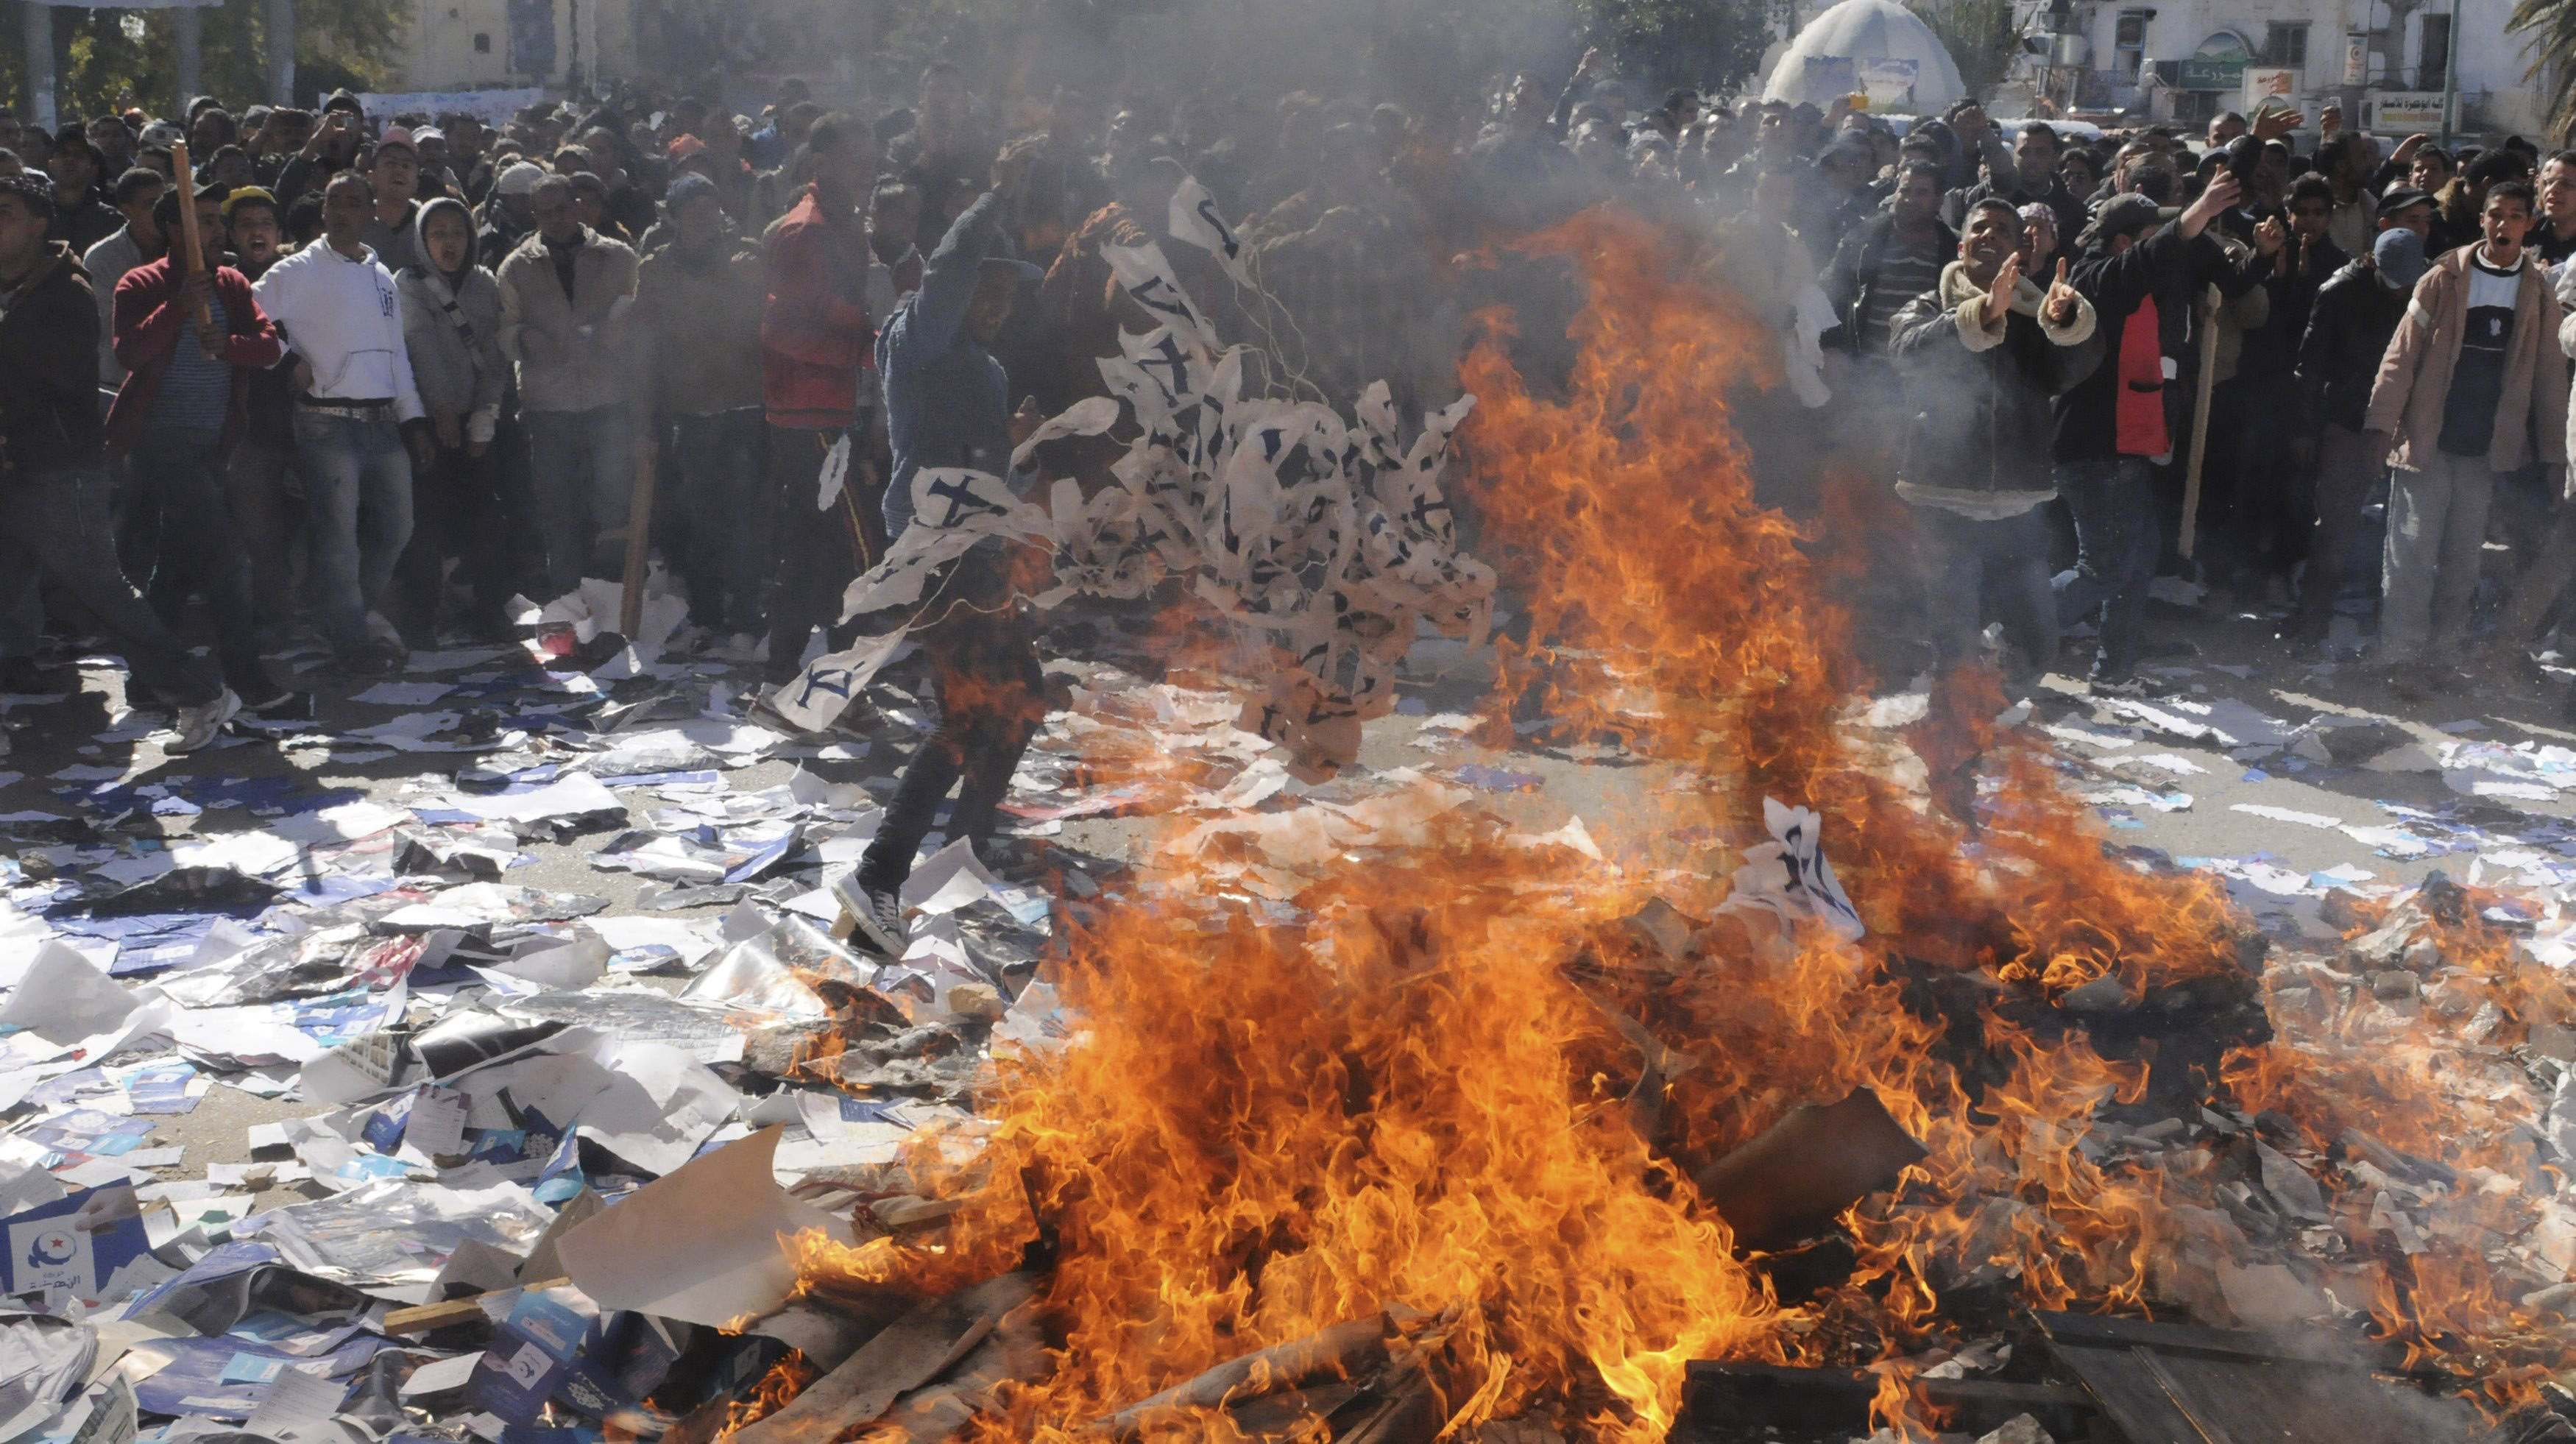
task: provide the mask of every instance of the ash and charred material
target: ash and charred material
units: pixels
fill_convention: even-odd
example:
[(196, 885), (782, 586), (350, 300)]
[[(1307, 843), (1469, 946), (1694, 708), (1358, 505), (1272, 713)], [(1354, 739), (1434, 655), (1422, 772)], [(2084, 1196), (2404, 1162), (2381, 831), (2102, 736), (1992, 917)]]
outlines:
[[(1836, 1431), (1855, 1436), (1867, 1432), (1870, 1407), (1880, 1388), (1880, 1377), (1867, 1371), (1694, 1361), (1688, 1368), (1682, 1412), (1673, 1437), (1686, 1441), (1718, 1429), (1775, 1428)], [(2099, 1413), (2093, 1397), (2078, 1385), (1965, 1378), (1914, 1380), (1912, 1390), (1959, 1430), (1985, 1433), (2027, 1414), (2056, 1439), (2081, 1439)]]
[(1903, 1169), (1925, 1158), (1926, 1149), (1899, 1126), (1871, 1091), (1860, 1088), (1832, 1106), (1802, 1105), (1695, 1177), (1701, 1195), (1734, 1229), (1738, 1248), (1766, 1249), (1793, 1242), (1822, 1227), (1860, 1198), (1895, 1185)]
[(2045, 1312), (2035, 1316), (2053, 1357), (2097, 1399), (2104, 1415), (2131, 1444), (2444, 1444), (2468, 1444), (2489, 1432), (2475, 1409), (2458, 1399), (2440, 1398), (2373, 1372), (2374, 1353), (2358, 1342), (2322, 1335), (2278, 1336)]
[(2238, 935), (2234, 967), (2136, 989), (2110, 974), (2050, 999), (2035, 988), (2009, 986), (1987, 971), (1952, 969), (1914, 959), (1893, 960), (1889, 970), (1902, 982), (1906, 1008), (1944, 1026), (1943, 1057), (1957, 1068), (1974, 1096), (2009, 1077), (2014, 1059), (1988, 1043), (1985, 1019), (1989, 1014), (2024, 1030), (2049, 1047), (2079, 1033), (2106, 1060), (2148, 1062), (2147, 1102), (2166, 1111), (2184, 1111), (2219, 1095), (2220, 1062), (2231, 1049), (2261, 1045), (2273, 1038), (2262, 982), (2269, 940), (2251, 931)]

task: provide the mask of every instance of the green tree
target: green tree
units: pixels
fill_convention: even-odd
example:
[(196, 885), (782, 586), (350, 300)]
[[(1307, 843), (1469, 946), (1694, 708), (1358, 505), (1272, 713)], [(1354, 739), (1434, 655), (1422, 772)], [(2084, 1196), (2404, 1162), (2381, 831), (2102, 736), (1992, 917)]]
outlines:
[(2556, 143), (2564, 145), (2576, 136), (2576, 84), (2566, 83), (2576, 76), (2576, 0), (2519, 0), (2506, 22), (2509, 30), (2526, 33), (2532, 62), (2526, 78), (2543, 83), (2556, 97), (2547, 119)]
[(1621, 74), (1656, 88), (1687, 85), (1720, 92), (1733, 92), (1751, 75), (1774, 38), (1782, 10), (1765, 0), (1579, 0), (1584, 42), (1599, 46), (1617, 59)]
[(2019, 47), (2020, 29), (2011, 0), (1908, 0), (1909, 7), (1922, 19), (1947, 50), (1959, 70), (1965, 94), (1982, 102), (1989, 100), (2006, 75)]
[[(177, 109), (174, 11), (61, 8), (54, 10), (60, 112), (66, 119), (99, 113), (123, 100), (160, 115)], [(297, 0), (297, 102), (307, 103), (336, 86), (369, 87), (383, 82), (397, 58), (412, 7), (403, 0)], [(201, 12), (201, 61), (203, 90), (236, 107), (267, 99), (265, 0), (225, 0)], [(0, 25), (0, 93), (23, 97), (26, 71), (21, 26)]]

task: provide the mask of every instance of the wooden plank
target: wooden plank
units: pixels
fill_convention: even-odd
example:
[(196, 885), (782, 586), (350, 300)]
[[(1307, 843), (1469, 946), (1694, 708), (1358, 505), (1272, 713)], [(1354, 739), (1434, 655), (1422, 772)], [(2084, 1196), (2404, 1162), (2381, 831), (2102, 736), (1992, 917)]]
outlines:
[(2441, 1410), (2412, 1388), (2353, 1364), (2160, 1349), (2144, 1344), (2088, 1346), (2051, 1338), (2051, 1354), (2095, 1395), (2103, 1413), (2131, 1444), (2464, 1444), (2477, 1433), (2473, 1412), (2462, 1408), (2455, 1428), (2447, 1425)]
[(2056, 1312), (2035, 1312), (2031, 1317), (2051, 1343), (2086, 1347), (2124, 1349), (2140, 1345), (2166, 1354), (2181, 1353), (2247, 1359), (2293, 1360), (2396, 1371), (2404, 1364), (2404, 1351), (2370, 1343), (2357, 1335), (2313, 1334), (2265, 1334), (2170, 1323)]
[(2136, 1366), (2125, 1350), (2061, 1347), (2054, 1349), (2055, 1357), (2084, 1384), (2099, 1402), (2102, 1411), (2131, 1444), (2209, 1444), (2205, 1438), (2153, 1377)]
[(2130, 1352), (2131, 1361), (2159, 1388), (2176, 1411), (2182, 1414), (2199, 1437), (2209, 1444), (2236, 1444), (2234, 1437), (2172, 1372), (2165, 1367), (2154, 1350), (2134, 1345)]

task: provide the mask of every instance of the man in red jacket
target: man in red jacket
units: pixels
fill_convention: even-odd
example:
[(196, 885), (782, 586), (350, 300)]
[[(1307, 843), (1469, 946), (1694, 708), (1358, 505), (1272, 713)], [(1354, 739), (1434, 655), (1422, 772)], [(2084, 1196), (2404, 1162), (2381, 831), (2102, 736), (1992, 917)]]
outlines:
[[(882, 553), (884, 544), (872, 430), (875, 379), (868, 369), (874, 335), (865, 296), (871, 255), (860, 207), (871, 191), (879, 158), (873, 131), (843, 114), (816, 120), (807, 137), (811, 182), (797, 204), (768, 228), (764, 240), (766, 295), (761, 334), (768, 473), (776, 562), (768, 595), (768, 682), (775, 686), (794, 679), (813, 630), (836, 622), (845, 585)], [(825, 456), (843, 435), (850, 436), (852, 455), (844, 483), (818, 516), (819, 478)]]
[(128, 374), (106, 418), (106, 442), (110, 455), (130, 457), (138, 485), (151, 496), (162, 517), (160, 568), (175, 573), (176, 586), (153, 589), (174, 598), (201, 589), (213, 607), (223, 679), (250, 711), (285, 705), (291, 694), (271, 681), (260, 659), (248, 552), (234, 528), (225, 485), (225, 460), (246, 429), (250, 375), (279, 361), (283, 343), (238, 270), (222, 264), (226, 241), (221, 186), (207, 186), (193, 196), (202, 255), (182, 255), (180, 205), (190, 203), (176, 187), (164, 194), (156, 218), (174, 244), (162, 257), (126, 273), (114, 290), (113, 350)]

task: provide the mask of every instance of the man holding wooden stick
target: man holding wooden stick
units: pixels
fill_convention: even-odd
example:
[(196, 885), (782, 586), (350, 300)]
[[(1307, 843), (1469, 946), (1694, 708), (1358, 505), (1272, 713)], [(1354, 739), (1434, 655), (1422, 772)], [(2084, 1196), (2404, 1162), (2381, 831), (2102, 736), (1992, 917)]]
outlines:
[(249, 281), (223, 262), (226, 232), (221, 210), (223, 188), (208, 185), (188, 199), (175, 187), (164, 193), (155, 218), (176, 243), (160, 258), (129, 271), (115, 286), (113, 344), (127, 375), (107, 416), (106, 441), (110, 456), (130, 457), (137, 485), (161, 515), (160, 566), (175, 573), (179, 586), (155, 589), (177, 597), (201, 590), (213, 607), (223, 679), (251, 711), (282, 705), (291, 694), (271, 681), (261, 661), (248, 553), (233, 525), (225, 482), (226, 460), (246, 429), (250, 376), (282, 357), (281, 337), (255, 301)]

